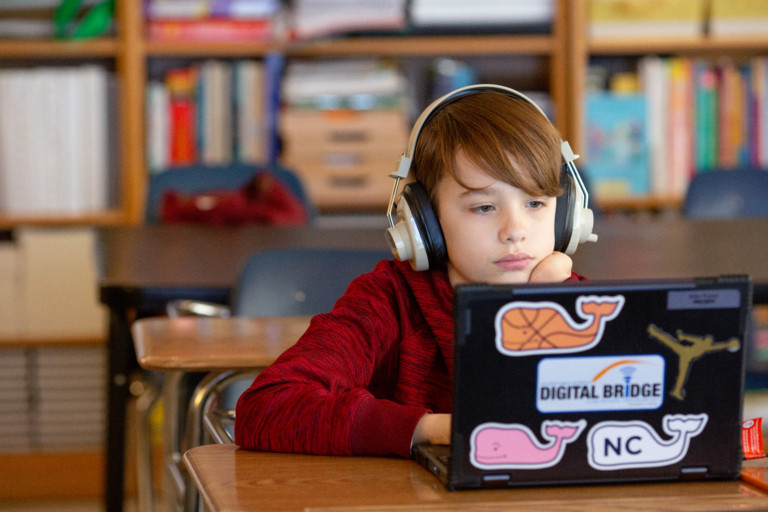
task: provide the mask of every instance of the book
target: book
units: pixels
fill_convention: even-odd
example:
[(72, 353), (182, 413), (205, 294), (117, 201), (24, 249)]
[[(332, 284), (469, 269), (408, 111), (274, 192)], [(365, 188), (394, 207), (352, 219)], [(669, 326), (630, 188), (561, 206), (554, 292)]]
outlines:
[(712, 36), (745, 37), (763, 36), (768, 30), (768, 3), (763, 0), (710, 0), (711, 4), (710, 8), (709, 31)]
[(667, 122), (668, 126), (667, 137), (668, 149), (666, 153), (668, 159), (665, 174), (667, 192), (673, 197), (684, 197), (687, 186), (695, 171), (693, 155), (694, 154), (693, 115), (694, 98), (691, 60), (686, 58), (669, 58), (666, 62), (669, 69)]
[(165, 80), (169, 96), (169, 110), (170, 142), (169, 161), (170, 165), (189, 165), (197, 161), (196, 111), (195, 88), (196, 78), (194, 68), (178, 68), (169, 71), (166, 75)]
[(586, 104), (587, 166), (590, 182), (597, 198), (608, 198), (642, 196), (650, 193), (650, 164), (648, 146), (648, 131), (646, 113), (646, 97), (641, 93), (622, 94), (610, 92), (592, 92), (587, 95)]
[(668, 129), (667, 117), (668, 113), (668, 68), (664, 58), (653, 56), (642, 58), (638, 68), (641, 87), (646, 98), (646, 113), (649, 130), (649, 150), (651, 162), (651, 195), (659, 197), (666, 197), (669, 193), (666, 177)]
[(238, 19), (256, 19), (274, 16), (280, 8), (280, 0), (147, 0), (145, 7), (145, 18), (150, 20), (161, 19), (202, 19), (212, 17), (220, 17)]
[(169, 94), (165, 84), (159, 81), (150, 81), (147, 85), (146, 99), (147, 111), (146, 115), (147, 123), (147, 139), (146, 143), (147, 149), (147, 166), (150, 173), (159, 173), (168, 168), (170, 163), (170, 149)]
[(233, 158), (232, 104), (232, 71), (230, 63), (222, 60), (209, 59), (201, 63), (197, 72), (198, 106), (198, 133), (199, 137), (200, 159), (204, 164), (213, 166), (226, 164), (232, 162)]
[(398, 31), (406, 28), (405, 0), (294, 0), (288, 15), (288, 25), (289, 37), (293, 39), (305, 39), (352, 32), (375, 31)]
[(266, 98), (264, 92), (265, 73), (263, 64), (259, 61), (251, 60), (238, 60), (234, 66), (234, 110), (237, 114), (235, 139), (236, 143), (236, 159), (241, 162), (256, 164), (266, 161), (266, 129), (265, 122)]
[(468, 2), (461, 0), (411, 0), (409, 7), (409, 18), (415, 27), (464, 27), (490, 26), (508, 30), (522, 26), (536, 26), (545, 27), (550, 25), (554, 16), (554, 8), (555, 2), (551, 0), (478, 0), (474, 2)]
[(218, 42), (268, 42), (273, 39), (274, 27), (272, 20), (263, 18), (255, 19), (206, 18), (198, 20), (176, 19), (168, 20), (164, 19), (150, 20), (146, 22), (146, 31), (149, 39), (157, 41), (195, 41)]
[(693, 65), (695, 96), (695, 148), (695, 163), (697, 172), (707, 171), (717, 167), (719, 130), (718, 123), (718, 93), (717, 74), (709, 63), (701, 60), (696, 60)]

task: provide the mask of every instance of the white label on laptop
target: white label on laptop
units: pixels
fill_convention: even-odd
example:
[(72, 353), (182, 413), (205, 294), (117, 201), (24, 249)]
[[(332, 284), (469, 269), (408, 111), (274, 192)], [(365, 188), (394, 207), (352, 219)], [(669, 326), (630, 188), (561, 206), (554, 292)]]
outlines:
[(682, 291), (669, 291), (667, 299), (667, 305), (668, 309), (678, 310), (683, 309), (705, 309), (736, 308), (740, 307), (741, 301), (741, 295), (738, 289), (725, 289), (723, 290), (704, 290)]
[(663, 404), (664, 390), (665, 360), (659, 355), (633, 355), (544, 358), (539, 362), (537, 370), (536, 401), (537, 409), (544, 413), (632, 410), (651, 410), (659, 408)]

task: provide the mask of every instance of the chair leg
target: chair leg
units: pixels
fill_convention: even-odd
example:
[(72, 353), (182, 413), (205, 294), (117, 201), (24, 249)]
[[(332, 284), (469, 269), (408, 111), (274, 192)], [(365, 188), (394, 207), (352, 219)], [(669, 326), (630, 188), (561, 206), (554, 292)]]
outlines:
[(137, 481), (137, 497), (140, 510), (148, 512), (154, 512), (154, 484), (152, 459), (151, 424), (150, 416), (158, 398), (158, 394), (149, 383), (145, 382), (141, 393), (135, 400), (136, 461)]

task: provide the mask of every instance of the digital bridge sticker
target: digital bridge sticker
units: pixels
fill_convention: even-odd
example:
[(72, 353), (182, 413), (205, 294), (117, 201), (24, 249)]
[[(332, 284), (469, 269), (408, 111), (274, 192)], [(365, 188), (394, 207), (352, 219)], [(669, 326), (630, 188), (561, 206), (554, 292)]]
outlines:
[(481, 469), (540, 469), (554, 466), (560, 462), (568, 444), (574, 442), (585, 428), (587, 424), (585, 418), (575, 422), (546, 420), (541, 425), (541, 435), (547, 442), (543, 444), (525, 424), (506, 424), (491, 422), (479, 425), (473, 430), (470, 441), (470, 463)]
[(691, 440), (703, 431), (708, 421), (708, 414), (703, 413), (685, 415), (679, 414), (663, 416), (663, 430), (671, 439), (665, 440), (647, 423), (639, 420), (627, 421), (607, 421), (596, 424), (591, 428), (587, 440), (589, 465), (596, 469), (607, 471), (623, 469), (644, 468), (672, 465), (680, 461), (687, 455)]
[(576, 302), (576, 312), (584, 321), (580, 323), (574, 320), (571, 316), (561, 305), (554, 302), (536, 302), (518, 301), (507, 304), (497, 312), (495, 322), (497, 349), (503, 354), (510, 356), (526, 356), (539, 354), (576, 352), (588, 350), (600, 342), (607, 322), (617, 318), (625, 302), (624, 295), (608, 296), (579, 296)]
[(536, 373), (536, 407), (542, 413), (567, 412), (586, 412), (620, 410), (652, 410), (661, 407), (664, 402), (665, 368), (666, 364), (664, 358), (657, 354), (634, 354), (628, 355), (546, 357), (538, 362)]

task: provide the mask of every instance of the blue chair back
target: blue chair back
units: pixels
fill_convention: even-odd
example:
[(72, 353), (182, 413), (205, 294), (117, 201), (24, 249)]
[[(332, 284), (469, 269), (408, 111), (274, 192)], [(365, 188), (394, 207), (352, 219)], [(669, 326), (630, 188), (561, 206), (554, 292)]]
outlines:
[(238, 163), (224, 166), (215, 166), (195, 165), (187, 167), (171, 168), (162, 172), (152, 175), (149, 182), (146, 201), (145, 220), (148, 224), (157, 224), (161, 222), (160, 208), (162, 203), (164, 192), (173, 191), (190, 194), (218, 190), (235, 190), (239, 189), (252, 179), (258, 171), (269, 171), (279, 180), (291, 189), (294, 194), (306, 205), (310, 221), (314, 215), (314, 210), (303, 185), (298, 177), (292, 172), (286, 169), (275, 165), (267, 166), (259, 166), (248, 164)]
[(768, 171), (752, 168), (743, 169), (703, 171), (695, 175), (688, 188), (684, 204), (683, 212), (685, 217), (707, 219), (751, 217), (763, 217), (768, 216)]
[(384, 250), (339, 248), (335, 249), (305, 248), (263, 250), (252, 255), (242, 269), (232, 299), (233, 314), (241, 316), (277, 316), (312, 315), (330, 311), (337, 299), (343, 295), (349, 283), (359, 275), (371, 271), (380, 260), (393, 258), (391, 252)]

